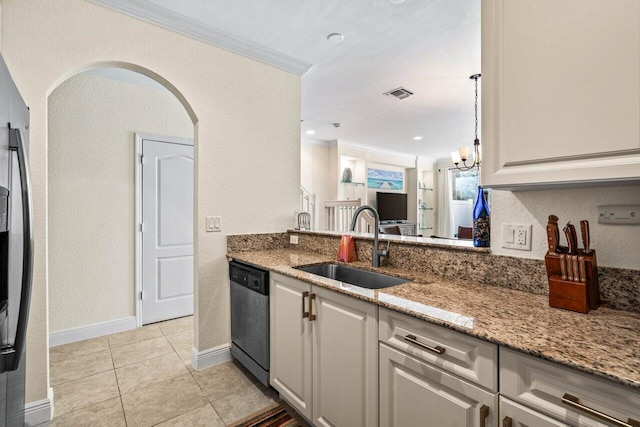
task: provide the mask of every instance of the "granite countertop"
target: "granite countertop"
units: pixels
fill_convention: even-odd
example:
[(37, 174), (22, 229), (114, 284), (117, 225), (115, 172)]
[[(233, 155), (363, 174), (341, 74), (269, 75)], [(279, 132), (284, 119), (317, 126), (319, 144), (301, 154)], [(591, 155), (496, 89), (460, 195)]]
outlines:
[[(441, 249), (452, 249), (480, 253), (490, 253), (490, 248), (482, 247), (475, 247), (472, 240), (412, 236), (385, 234), (379, 234), (379, 241), (400, 242), (417, 246), (423, 246)], [(333, 231), (303, 230), (299, 230), (291, 229), (286, 232), (293, 234), (308, 234), (318, 236), (340, 237), (346, 233), (342, 232)], [(349, 234), (358, 239), (363, 240), (374, 240), (374, 233), (353, 232), (349, 232)]]
[(378, 271), (409, 279), (409, 282), (380, 290), (369, 290), (297, 270), (291, 267), (334, 261), (333, 257), (295, 249), (282, 249), (266, 251), (228, 253), (229, 258), (296, 278), (398, 311), (493, 343), (602, 377), (640, 390), (640, 314), (602, 307), (585, 315), (549, 307), (548, 297), (496, 286), (481, 285), (462, 280), (451, 280), (436, 276), (385, 267), (374, 269), (366, 262), (356, 262), (349, 265), (360, 268)]

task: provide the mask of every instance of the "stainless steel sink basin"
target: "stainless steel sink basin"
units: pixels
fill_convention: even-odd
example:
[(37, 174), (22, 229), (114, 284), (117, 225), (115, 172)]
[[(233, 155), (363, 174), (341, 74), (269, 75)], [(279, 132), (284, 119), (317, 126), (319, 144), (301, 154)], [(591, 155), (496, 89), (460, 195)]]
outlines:
[(368, 271), (346, 266), (339, 264), (330, 263), (326, 264), (313, 265), (294, 267), (299, 270), (318, 275), (328, 278), (358, 286), (363, 288), (372, 289), (381, 289), (408, 282), (409, 280), (380, 273)]

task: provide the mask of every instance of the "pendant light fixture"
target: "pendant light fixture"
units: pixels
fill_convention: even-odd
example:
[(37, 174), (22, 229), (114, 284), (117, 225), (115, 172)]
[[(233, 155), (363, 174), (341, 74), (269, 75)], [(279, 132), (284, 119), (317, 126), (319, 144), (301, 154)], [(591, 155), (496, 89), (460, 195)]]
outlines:
[[(478, 138), (478, 80), (481, 76), (481, 74), (475, 74), (469, 77), (475, 81), (475, 128), (474, 151), (474, 156), (473, 163), (469, 165), (466, 163), (469, 158), (469, 147), (459, 147), (458, 151), (453, 151), (451, 154), (451, 158), (457, 169), (463, 171), (467, 171), (480, 166), (479, 146), (480, 142)], [(459, 166), (460, 162), (462, 162), (462, 166)]]

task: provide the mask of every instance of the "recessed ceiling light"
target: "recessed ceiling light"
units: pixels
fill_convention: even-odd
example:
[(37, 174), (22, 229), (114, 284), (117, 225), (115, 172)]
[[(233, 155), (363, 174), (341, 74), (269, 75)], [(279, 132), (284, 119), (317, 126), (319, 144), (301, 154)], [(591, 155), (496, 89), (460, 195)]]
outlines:
[(315, 131), (313, 130), (307, 130), (305, 133), (309, 135), (315, 134)]
[(340, 43), (344, 40), (345, 36), (339, 33), (331, 33), (326, 37), (329, 42), (334, 43)]
[(406, 0), (390, 0), (391, 3), (396, 4), (402, 3)]
[(417, 136), (413, 137), (413, 140), (421, 140), (424, 138), (421, 136)]

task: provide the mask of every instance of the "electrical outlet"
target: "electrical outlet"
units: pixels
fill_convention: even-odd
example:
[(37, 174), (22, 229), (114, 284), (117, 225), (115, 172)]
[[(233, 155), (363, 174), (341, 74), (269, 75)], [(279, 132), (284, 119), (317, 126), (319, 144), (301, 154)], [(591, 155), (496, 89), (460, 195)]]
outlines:
[(507, 248), (520, 250), (531, 251), (532, 225), (528, 224), (503, 224), (503, 238), (502, 247)]
[(290, 244), (299, 244), (299, 236), (297, 235), (292, 235), (294, 234), (290, 235)]

